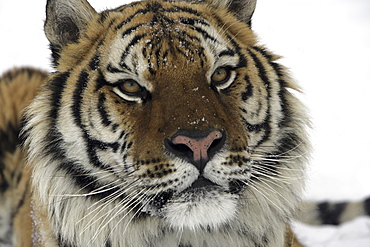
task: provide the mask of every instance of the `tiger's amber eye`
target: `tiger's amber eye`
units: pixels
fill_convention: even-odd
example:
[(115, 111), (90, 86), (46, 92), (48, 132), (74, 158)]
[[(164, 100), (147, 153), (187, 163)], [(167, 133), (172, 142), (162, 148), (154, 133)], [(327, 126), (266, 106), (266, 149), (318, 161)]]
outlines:
[(134, 80), (125, 80), (119, 87), (122, 92), (128, 94), (134, 94), (138, 93), (142, 91), (142, 87)]
[(211, 79), (213, 83), (220, 84), (228, 81), (230, 77), (230, 69), (226, 67), (220, 67), (218, 68), (217, 68), (213, 74), (212, 73)]

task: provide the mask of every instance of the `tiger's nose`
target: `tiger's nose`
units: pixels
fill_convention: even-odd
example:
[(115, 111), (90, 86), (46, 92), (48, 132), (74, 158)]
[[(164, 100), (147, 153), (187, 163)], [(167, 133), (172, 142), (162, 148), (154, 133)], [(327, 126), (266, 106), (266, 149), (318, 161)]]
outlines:
[(195, 131), (181, 131), (174, 135), (171, 140), (167, 139), (165, 141), (165, 146), (167, 150), (174, 154), (178, 157), (185, 159), (189, 161), (202, 173), (206, 164), (223, 146), (226, 138), (226, 134), (219, 130), (212, 130), (207, 132)]

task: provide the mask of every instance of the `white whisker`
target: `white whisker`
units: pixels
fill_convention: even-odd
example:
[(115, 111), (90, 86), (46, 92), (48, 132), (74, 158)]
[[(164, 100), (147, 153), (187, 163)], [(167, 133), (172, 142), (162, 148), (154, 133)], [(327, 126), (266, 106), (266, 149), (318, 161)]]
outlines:
[(254, 185), (252, 181), (249, 184), (250, 188), (251, 188), (255, 191), (259, 193), (261, 195), (272, 205), (277, 209), (280, 211), (281, 211), (283, 210), (272, 201), (271, 200), (270, 198), (263, 193)]
[[(108, 201), (106, 197), (104, 200), (107, 200), (103, 203), (101, 203), (101, 200), (98, 201), (89, 207), (90, 208), (97, 204), (101, 204), (93, 210), (87, 215), (84, 218), (92, 214), (98, 210), (99, 210), (96, 214), (100, 214), (101, 211), (107, 207), (113, 202), (126, 193), (127, 189), (127, 187), (123, 187), (123, 189), (117, 191), (110, 196), (109, 200)], [(94, 218), (90, 219), (90, 220), (86, 225), (85, 230), (89, 227), (94, 224), (102, 218), (105, 216), (103, 215), (101, 216), (93, 222)], [(130, 194), (129, 195), (125, 195), (125, 198), (120, 201), (122, 201), (126, 200), (130, 195), (132, 193), (134, 194), (135, 192), (130, 192)], [(134, 183), (133, 181), (130, 185), (133, 183)], [(125, 205), (120, 205), (123, 206)], [(83, 219), (79, 220), (80, 221)]]
[(267, 183), (271, 183), (279, 187), (280, 188), (282, 188), (283, 187), (274, 182), (270, 180), (266, 180), (260, 177), (253, 176), (256, 177), (254, 178), (263, 183), (258, 186), (262, 186), (266, 189), (270, 191), (275, 194), (279, 195), (280, 199), (281, 198), (290, 205), (292, 206), (292, 203), (289, 201), (280, 193), (270, 185)]

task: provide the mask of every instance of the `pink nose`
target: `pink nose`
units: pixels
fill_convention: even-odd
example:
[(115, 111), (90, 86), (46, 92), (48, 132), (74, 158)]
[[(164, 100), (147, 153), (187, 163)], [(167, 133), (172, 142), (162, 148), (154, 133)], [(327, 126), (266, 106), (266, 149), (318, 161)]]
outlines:
[(211, 145), (215, 140), (220, 139), (222, 138), (222, 134), (220, 131), (216, 130), (210, 133), (205, 137), (201, 139), (196, 139), (192, 138), (182, 135), (177, 136), (172, 140), (173, 144), (183, 144), (187, 146), (193, 153), (193, 160), (195, 161), (204, 160), (208, 160), (208, 150)]
[(212, 157), (215, 154), (222, 148), (225, 141), (225, 134), (218, 130), (213, 130), (205, 133), (197, 131), (183, 131), (177, 134), (171, 140), (165, 140), (165, 145), (167, 150), (179, 157), (189, 161), (195, 166), (202, 172), (206, 164)]

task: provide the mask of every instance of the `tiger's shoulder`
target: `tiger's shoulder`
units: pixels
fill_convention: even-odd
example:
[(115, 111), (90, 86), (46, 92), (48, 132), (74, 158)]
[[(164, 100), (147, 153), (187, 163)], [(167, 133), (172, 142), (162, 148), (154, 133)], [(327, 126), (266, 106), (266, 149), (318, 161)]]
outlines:
[(31, 225), (32, 227), (30, 212), (30, 184), (29, 186), (30, 173), (29, 169), (25, 167), (25, 159), (26, 155), (19, 145), (20, 141), (18, 137), (21, 129), (21, 115), (23, 110), (35, 96), (39, 89), (39, 86), (46, 80), (48, 73), (39, 69), (29, 68), (15, 68), (4, 73), (0, 78), (0, 246), (13, 246), (16, 241), (21, 246), (28, 246), (31, 242)]

